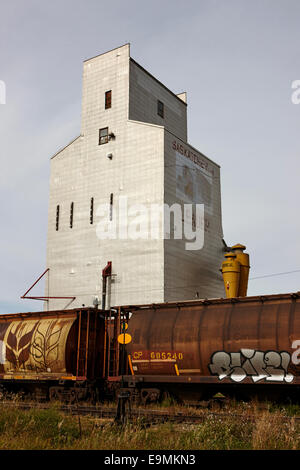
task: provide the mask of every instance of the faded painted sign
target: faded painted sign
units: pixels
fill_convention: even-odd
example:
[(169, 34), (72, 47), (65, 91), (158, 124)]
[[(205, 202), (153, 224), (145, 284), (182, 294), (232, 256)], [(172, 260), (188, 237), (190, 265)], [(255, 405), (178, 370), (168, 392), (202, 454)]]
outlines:
[(241, 349), (240, 352), (233, 352), (229, 353), (224, 351), (219, 351), (214, 353), (211, 358), (211, 362), (208, 367), (212, 374), (218, 376), (220, 380), (229, 378), (234, 382), (241, 382), (248, 377), (255, 383), (263, 380), (270, 382), (292, 382), (294, 378), (292, 374), (288, 372), (288, 367), (292, 358), (289, 353), (285, 351), (280, 352), (274, 351), (269, 351), (265, 352), (251, 349)]
[(41, 320), (13, 321), (6, 324), (1, 336), (3, 338), (0, 342), (0, 363), (1, 372), (9, 373), (21, 371), (40, 372), (66, 372), (65, 353), (67, 338), (75, 318), (70, 319), (45, 319)]
[(199, 168), (191, 161), (183, 157), (180, 153), (176, 152), (176, 195), (181, 201), (185, 203), (204, 204), (206, 212), (210, 214), (213, 214), (212, 195), (212, 175)]

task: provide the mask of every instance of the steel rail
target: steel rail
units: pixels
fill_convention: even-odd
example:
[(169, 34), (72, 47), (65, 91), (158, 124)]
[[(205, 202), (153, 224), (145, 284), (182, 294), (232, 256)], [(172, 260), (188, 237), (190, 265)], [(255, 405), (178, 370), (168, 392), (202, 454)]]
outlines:
[[(166, 422), (195, 424), (202, 423), (211, 418), (222, 419), (234, 418), (239, 420), (242, 419), (253, 423), (264, 415), (244, 415), (239, 413), (235, 413), (208, 411), (202, 414), (187, 414), (182, 412), (178, 412), (161, 410), (150, 410), (133, 408), (130, 414), (128, 413), (126, 417), (128, 422), (134, 422), (140, 420), (140, 424), (157, 424)], [(114, 419), (116, 416), (116, 408), (97, 407), (93, 406), (67, 405), (61, 404), (56, 409), (61, 412), (73, 415), (82, 415), (106, 419)], [(23, 410), (43, 410), (53, 408), (53, 405), (41, 403), (11, 402), (9, 401), (0, 401), (0, 406), (11, 407), (16, 407)], [(277, 419), (288, 422), (293, 420), (300, 424), (300, 416), (277, 416)]]

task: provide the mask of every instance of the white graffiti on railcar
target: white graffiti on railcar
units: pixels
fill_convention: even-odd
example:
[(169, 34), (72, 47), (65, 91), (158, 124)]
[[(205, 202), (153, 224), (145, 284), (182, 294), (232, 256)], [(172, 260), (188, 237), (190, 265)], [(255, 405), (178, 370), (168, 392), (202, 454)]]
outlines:
[(251, 378), (254, 383), (264, 380), (270, 382), (292, 382), (294, 378), (293, 374), (288, 372), (288, 367), (292, 358), (289, 353), (285, 351), (280, 352), (274, 351), (262, 351), (250, 349), (241, 349), (240, 352), (233, 352), (229, 353), (225, 351), (219, 351), (214, 353), (211, 358), (211, 362), (208, 367), (213, 375), (218, 375), (219, 379), (222, 380), (229, 377), (233, 382), (241, 382), (247, 378)]
[[(294, 340), (291, 346), (292, 349), (295, 349), (297, 350), (293, 352), (291, 360), (293, 364), (297, 365), (300, 364), (300, 340)], [(297, 349), (295, 348), (299, 348)]]
[(0, 364), (5, 364), (6, 360), (6, 347), (5, 343), (1, 340), (0, 341)]

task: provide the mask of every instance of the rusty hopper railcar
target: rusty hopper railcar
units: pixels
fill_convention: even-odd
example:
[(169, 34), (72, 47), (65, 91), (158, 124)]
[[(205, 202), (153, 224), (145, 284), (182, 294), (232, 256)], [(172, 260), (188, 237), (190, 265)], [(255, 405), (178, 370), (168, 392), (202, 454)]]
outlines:
[(106, 334), (107, 330), (104, 312), (94, 309), (85, 308), (73, 310), (11, 314), (0, 315), (0, 382), (7, 389), (16, 391), (21, 389), (27, 392), (39, 393), (39, 397), (71, 400), (76, 398), (83, 398), (95, 391), (95, 385), (99, 385), (105, 374), (106, 355), (105, 350)]
[(219, 299), (149, 305), (123, 308), (127, 312), (132, 312), (128, 332), (132, 337), (132, 342), (126, 347), (132, 376), (125, 376), (126, 383), (140, 392), (145, 401), (158, 398), (163, 389), (184, 399), (188, 397), (194, 401), (200, 400), (217, 392), (246, 396), (255, 394), (273, 397), (298, 395), (300, 386), (300, 293), (274, 295), (226, 299)]

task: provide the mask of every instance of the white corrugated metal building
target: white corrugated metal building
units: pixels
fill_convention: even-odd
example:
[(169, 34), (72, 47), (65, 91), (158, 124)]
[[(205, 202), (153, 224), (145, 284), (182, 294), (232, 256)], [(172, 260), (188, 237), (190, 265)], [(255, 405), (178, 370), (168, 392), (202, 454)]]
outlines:
[[(47, 265), (49, 269), (45, 295), (53, 297), (77, 297), (72, 301), (65, 299), (51, 299), (46, 302), (46, 309), (74, 308), (84, 305), (90, 307), (98, 296), (101, 307), (102, 283), (102, 271), (108, 261), (112, 261), (112, 276), (108, 280), (106, 306), (136, 304), (224, 296), (222, 276), (219, 271), (223, 257), (220, 182), (220, 167), (187, 143), (187, 106), (185, 93), (176, 95), (133, 60), (130, 56), (130, 45), (126, 45), (85, 61), (83, 67), (82, 121), (80, 136), (52, 157), (51, 164)], [(167, 218), (150, 218), (153, 208), (175, 204), (204, 203), (204, 246), (200, 249), (187, 249), (187, 239), (174, 239), (174, 227), (172, 216), (168, 238), (159, 233), (154, 222), (158, 220), (161, 228)], [(114, 235), (104, 239), (103, 232), (109, 228)], [(179, 228), (177, 219), (175, 229)], [(124, 208), (126, 203), (127, 217)]]

